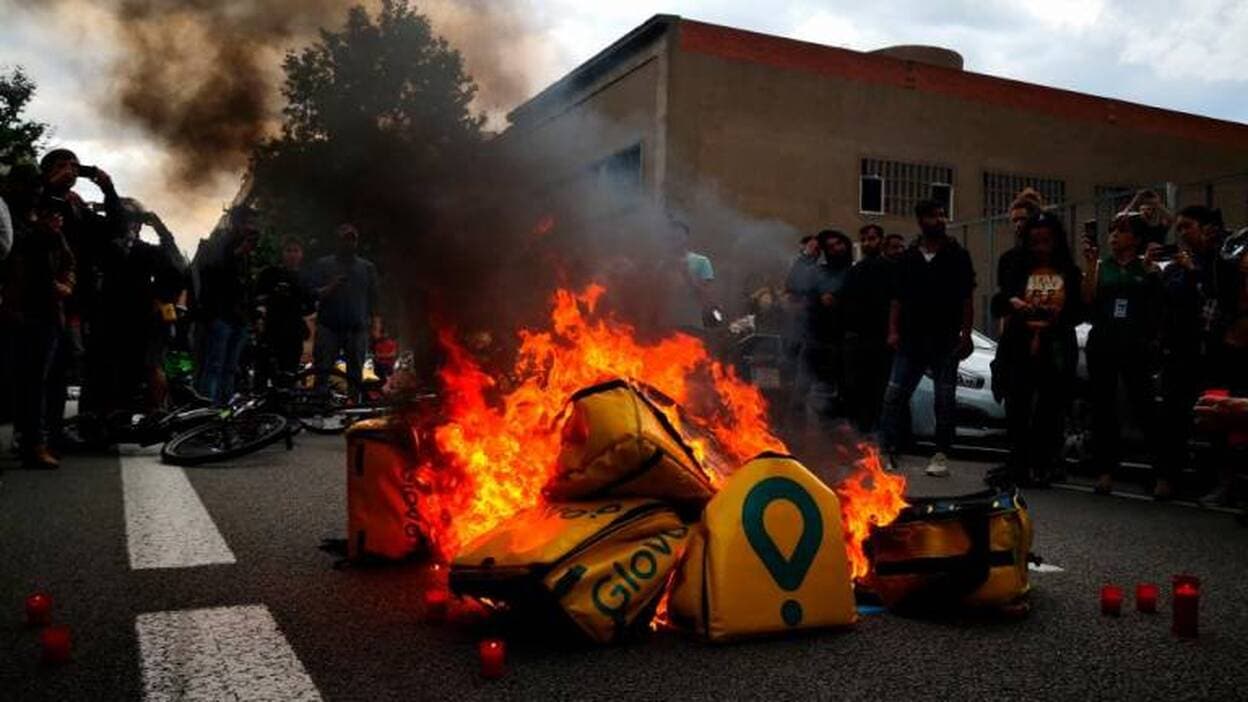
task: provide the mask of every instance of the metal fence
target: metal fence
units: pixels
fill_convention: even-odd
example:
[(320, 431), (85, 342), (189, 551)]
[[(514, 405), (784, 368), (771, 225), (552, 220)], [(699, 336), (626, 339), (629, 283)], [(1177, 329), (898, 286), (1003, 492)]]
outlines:
[[(1195, 203), (1222, 209), (1227, 227), (1233, 230), (1248, 224), (1248, 171), (1187, 183), (1156, 183), (1117, 188), (1100, 188), (1093, 198), (1048, 205), (1047, 209), (1061, 217), (1064, 221), (1073, 251), (1077, 254), (1086, 221), (1096, 220), (1098, 236), (1103, 242), (1113, 217), (1129, 204), (1137, 191), (1144, 188), (1151, 188), (1161, 195), (1171, 213)], [(995, 338), (997, 326), (990, 313), (989, 302), (997, 287), (997, 262), (1001, 254), (1014, 245), (1014, 233), (1006, 212), (999, 215), (949, 224), (949, 231), (971, 254), (978, 277), (978, 293), (976, 301), (977, 328)]]

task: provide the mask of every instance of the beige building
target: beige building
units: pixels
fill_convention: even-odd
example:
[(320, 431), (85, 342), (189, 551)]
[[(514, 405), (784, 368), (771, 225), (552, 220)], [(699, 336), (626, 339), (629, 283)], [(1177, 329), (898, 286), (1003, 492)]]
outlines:
[[(1094, 200), (1135, 186), (1171, 183), (1172, 205), (1207, 201), (1222, 207), (1231, 224), (1248, 221), (1248, 126), (965, 71), (958, 53), (927, 47), (895, 47), (867, 53), (807, 43), (662, 15), (651, 19), (513, 111), (501, 141), (541, 166), (537, 190), (549, 193), (586, 178), (629, 188), (691, 220), (696, 248), (718, 260), (739, 259), (741, 241), (724, 231), (738, 225), (769, 233), (783, 257), (793, 250), (792, 234), (833, 226), (852, 232), (868, 220), (905, 235), (914, 231), (912, 208), (918, 200), (931, 197), (947, 201), (952, 219), (963, 223), (1003, 213), (1014, 193), (1027, 184), (1038, 188), (1051, 203), (1064, 203), (1072, 224), (1096, 214)], [(991, 293), (991, 262), (1000, 251), (1004, 234), (981, 225), (956, 229), (975, 256), (983, 294)], [(741, 274), (729, 272), (728, 285), (743, 283)]]

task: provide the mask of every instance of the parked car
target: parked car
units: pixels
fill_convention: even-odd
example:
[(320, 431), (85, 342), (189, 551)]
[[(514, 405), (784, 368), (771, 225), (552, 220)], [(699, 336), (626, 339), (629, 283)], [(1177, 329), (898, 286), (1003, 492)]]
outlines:
[[(996, 354), (996, 342), (978, 331), (972, 331), (973, 353), (959, 364), (956, 395), (956, 435), (958, 439), (978, 443), (995, 443), (1005, 440), (1006, 422), (1004, 406), (996, 401), (992, 393), (992, 378), (990, 365)], [(931, 376), (924, 376), (914, 394), (910, 404), (912, 433), (915, 438), (925, 439), (935, 436), (934, 389)]]
[[(1004, 439), (1006, 431), (1004, 407), (993, 398), (990, 365), (995, 356), (996, 342), (977, 331), (972, 332), (974, 348), (972, 354), (959, 365), (956, 401), (957, 437), (965, 441), (993, 443)], [(743, 332), (737, 348), (737, 367), (742, 377), (754, 383), (773, 403), (780, 388), (781, 378), (779, 366), (781, 358), (780, 337), (772, 335), (752, 334), (743, 319), (733, 323)], [(931, 438), (936, 433), (933, 406), (934, 393), (932, 381), (929, 376), (922, 379), (911, 401), (911, 429), (913, 437), (923, 439)], [(830, 401), (831, 389), (817, 385), (812, 390), (812, 404)]]

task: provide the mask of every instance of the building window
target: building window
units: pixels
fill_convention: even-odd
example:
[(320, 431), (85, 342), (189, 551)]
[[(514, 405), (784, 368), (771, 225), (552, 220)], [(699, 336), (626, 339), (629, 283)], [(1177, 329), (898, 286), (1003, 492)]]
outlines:
[(592, 164), (588, 168), (599, 186), (612, 191), (629, 194), (640, 189), (642, 184), (642, 145), (638, 143), (617, 152)]
[(860, 180), (860, 201), (859, 212), (866, 214), (884, 214), (884, 202), (883, 179), (875, 175), (861, 175)]
[(1038, 191), (1048, 206), (1066, 202), (1065, 184), (1064, 180), (995, 172), (984, 172), (984, 199), (983, 216), (990, 217), (1007, 213), (1010, 205), (1018, 193), (1029, 186)]
[(860, 210), (864, 213), (896, 215), (906, 217), (913, 216), (915, 205), (922, 200), (932, 199), (944, 204), (948, 217), (953, 217), (954, 193), (954, 176), (953, 167), (865, 158), (861, 160), (860, 181)]

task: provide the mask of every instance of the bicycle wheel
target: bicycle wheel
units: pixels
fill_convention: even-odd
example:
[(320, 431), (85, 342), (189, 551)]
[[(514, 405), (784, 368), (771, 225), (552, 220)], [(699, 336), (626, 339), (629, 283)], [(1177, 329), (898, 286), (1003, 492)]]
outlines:
[(230, 459), (251, 453), (293, 434), (296, 427), (293, 420), (281, 414), (270, 412), (249, 412), (233, 418), (202, 424), (175, 436), (162, 447), (161, 455), (164, 462), (176, 465), (189, 466)]
[(284, 413), (298, 420), (303, 427), (316, 434), (336, 434), (345, 430), (354, 420), (343, 411), (361, 404), (362, 392), (357, 384), (343, 371), (336, 369), (325, 371), (306, 369), (295, 376), (282, 402)]

